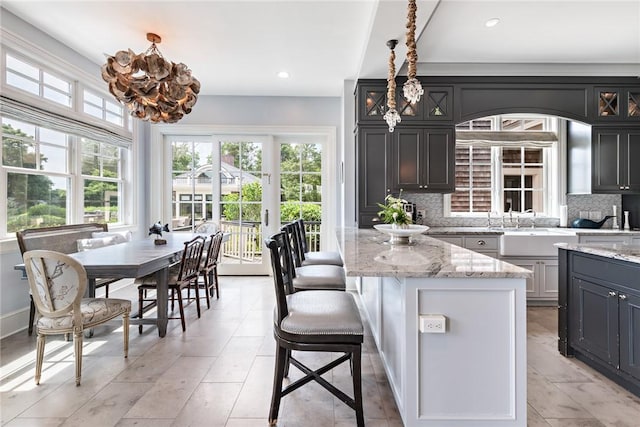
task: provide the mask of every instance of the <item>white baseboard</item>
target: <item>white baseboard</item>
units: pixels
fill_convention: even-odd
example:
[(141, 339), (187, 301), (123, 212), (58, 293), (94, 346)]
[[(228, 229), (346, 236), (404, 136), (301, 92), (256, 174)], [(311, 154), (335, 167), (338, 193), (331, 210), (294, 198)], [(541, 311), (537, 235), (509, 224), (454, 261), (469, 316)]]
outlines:
[(29, 321), (29, 307), (16, 311), (12, 312), (0, 317), (0, 338), (4, 338), (14, 334), (22, 331), (26, 331)]

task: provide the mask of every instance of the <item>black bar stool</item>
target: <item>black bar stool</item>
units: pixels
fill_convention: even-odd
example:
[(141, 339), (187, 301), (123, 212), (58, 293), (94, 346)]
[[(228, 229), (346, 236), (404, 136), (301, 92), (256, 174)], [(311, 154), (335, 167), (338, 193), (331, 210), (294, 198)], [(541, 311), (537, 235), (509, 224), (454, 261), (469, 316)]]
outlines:
[[(277, 345), (273, 390), (269, 418), (270, 425), (275, 425), (277, 421), (281, 398), (311, 381), (317, 382), (351, 408), (355, 410), (358, 427), (364, 427), (364, 420), (361, 381), (361, 348), (363, 340), (363, 326), (355, 300), (350, 293), (339, 291), (313, 290), (293, 293), (293, 286), (285, 280), (285, 273), (282, 268), (282, 259), (287, 256), (286, 235), (281, 232), (264, 241), (270, 250), (276, 296), (276, 304), (274, 318), (274, 335)], [(346, 361), (351, 361), (354, 395), (353, 399), (320, 376)], [(291, 350), (304, 351), (345, 353), (341, 357), (314, 371), (304, 365), (291, 354)], [(289, 363), (296, 367), (306, 374), (303, 378), (293, 382), (286, 387), (282, 387), (283, 378), (288, 374)]]

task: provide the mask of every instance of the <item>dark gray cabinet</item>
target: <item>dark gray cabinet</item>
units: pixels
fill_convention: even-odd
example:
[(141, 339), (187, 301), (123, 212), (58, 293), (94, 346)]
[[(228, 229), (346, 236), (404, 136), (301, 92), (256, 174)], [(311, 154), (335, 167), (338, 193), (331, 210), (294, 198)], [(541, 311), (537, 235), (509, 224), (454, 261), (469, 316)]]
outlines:
[(618, 344), (618, 296), (616, 291), (589, 281), (573, 277), (571, 285), (572, 298), (575, 303), (572, 312), (572, 330), (577, 332), (573, 335), (571, 342), (572, 346), (592, 355), (612, 366), (617, 368), (619, 359)]
[(447, 193), (455, 191), (455, 131), (453, 127), (433, 128), (406, 128), (398, 127), (393, 134), (391, 146), (391, 188), (393, 192), (403, 191), (420, 192), (418, 191)]
[(559, 253), (559, 350), (564, 356), (573, 355), (640, 396), (640, 280), (640, 264), (560, 248)]
[(390, 161), (389, 160), (391, 134), (386, 126), (360, 126), (357, 130), (356, 138), (357, 144), (357, 183), (358, 193), (357, 220), (359, 228), (370, 227), (379, 221), (377, 214), (380, 210), (378, 203), (383, 203), (386, 196), (391, 190), (388, 182)]
[(627, 194), (640, 192), (640, 168), (635, 164), (640, 157), (640, 129), (629, 129), (594, 127), (592, 131), (592, 193), (618, 193)]
[(596, 113), (595, 119), (600, 122), (623, 121), (628, 123), (640, 121), (640, 89), (636, 88), (602, 87), (595, 86), (594, 90)]

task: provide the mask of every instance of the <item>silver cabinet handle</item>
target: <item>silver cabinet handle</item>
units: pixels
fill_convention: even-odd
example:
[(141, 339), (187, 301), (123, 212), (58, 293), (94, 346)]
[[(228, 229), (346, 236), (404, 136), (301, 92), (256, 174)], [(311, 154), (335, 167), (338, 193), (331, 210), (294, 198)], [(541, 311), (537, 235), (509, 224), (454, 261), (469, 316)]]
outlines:
[(631, 188), (629, 186), (625, 186), (625, 190), (629, 190)]
[(620, 190), (624, 190), (624, 186), (620, 186)]
[(483, 240), (478, 240), (477, 242), (478, 246), (482, 246), (486, 245), (486, 242)]
[(615, 296), (616, 296), (616, 292), (612, 291), (610, 291), (609, 290), (608, 295), (612, 297)]
[(626, 300), (627, 298), (627, 296), (623, 294), (620, 294), (619, 296), (620, 300)]
[(264, 225), (267, 226), (269, 225), (269, 210), (267, 209), (265, 209), (264, 221)]

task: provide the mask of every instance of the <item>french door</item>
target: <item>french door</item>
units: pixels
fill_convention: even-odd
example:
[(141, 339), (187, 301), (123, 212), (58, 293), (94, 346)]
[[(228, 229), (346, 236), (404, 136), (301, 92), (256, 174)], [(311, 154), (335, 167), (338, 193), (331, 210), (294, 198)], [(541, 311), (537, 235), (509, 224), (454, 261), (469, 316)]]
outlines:
[(165, 135), (167, 153), (171, 160), (171, 230), (211, 230), (217, 227), (229, 235), (222, 247), (219, 273), (223, 275), (259, 275), (271, 273), (270, 262), (263, 240), (278, 231), (281, 224), (300, 218), (304, 218), (311, 249), (318, 249), (331, 227), (326, 203), (328, 188), (324, 184), (329, 181), (324, 170), (327, 138), (321, 135), (258, 135), (215, 134), (203, 136), (187, 136)]

